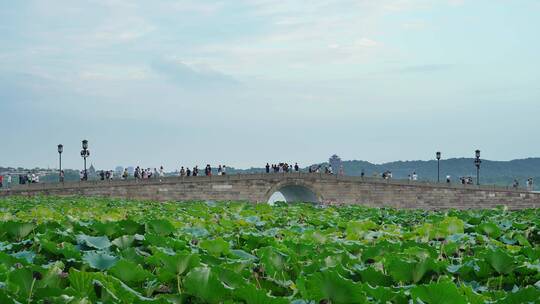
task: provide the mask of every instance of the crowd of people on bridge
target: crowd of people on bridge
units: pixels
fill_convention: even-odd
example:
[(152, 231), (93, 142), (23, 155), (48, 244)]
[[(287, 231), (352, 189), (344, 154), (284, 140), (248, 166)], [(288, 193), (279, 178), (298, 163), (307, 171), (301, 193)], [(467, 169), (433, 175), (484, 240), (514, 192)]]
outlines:
[[(178, 176), (183, 177), (195, 176), (199, 176), (200, 175), (198, 166), (194, 166), (191, 170), (190, 168), (186, 166), (187, 167), (182, 166), (178, 172)], [(217, 168), (217, 176), (226, 175), (227, 166), (219, 164)], [(210, 164), (206, 164), (204, 171), (204, 176), (212, 176), (213, 174), (213, 170)]]
[[(160, 166), (159, 170), (156, 168), (153, 169), (149, 168), (145, 169), (140, 167), (141, 166), (137, 166), (134, 171), (133, 175), (136, 180), (158, 178), (163, 178), (165, 175), (164, 167)], [(129, 175), (129, 173), (127, 169), (125, 169), (123, 174), (122, 175), (122, 179), (128, 179)]]
[[(534, 178), (530, 177), (526, 180), (525, 189), (526, 187), (527, 191), (533, 191), (534, 189), (534, 184), (533, 179)], [(518, 189), (519, 187), (519, 181), (516, 179), (514, 179), (512, 186), (514, 189)]]
[(268, 163), (266, 164), (265, 169), (266, 173), (284, 173), (295, 172), (299, 172), (300, 169), (297, 162), (294, 166), (287, 163), (281, 162), (280, 163), (271, 165)]
[[(137, 180), (160, 179), (166, 176), (165, 170), (163, 166), (156, 168), (144, 168), (138, 165), (132, 172), (133, 179)], [(188, 167), (181, 166), (181, 167), (177, 174), (181, 177), (200, 176), (200, 171), (197, 165), (191, 169)], [(115, 174), (113, 170), (102, 170), (97, 173), (99, 179), (103, 181), (115, 179)], [(218, 176), (226, 175), (227, 167), (224, 165), (219, 165), (216, 169)], [(130, 173), (126, 167), (120, 174), (119, 177), (122, 180), (126, 180), (130, 178)], [(213, 176), (213, 169), (210, 164), (207, 164), (204, 170), (204, 176)], [(88, 174), (84, 170), (80, 170), (80, 180), (83, 181), (88, 180)]]
[[(336, 174), (336, 171), (335, 173), (333, 167), (331, 164), (327, 166), (318, 165), (316, 166), (311, 166), (308, 168), (308, 172), (311, 173), (322, 173), (331, 175)], [(344, 175), (344, 173), (343, 166), (340, 166), (339, 170), (337, 173), (339, 175)]]
[[(281, 162), (276, 164), (271, 164), (267, 163), (265, 167), (265, 173), (284, 173), (301, 172), (301, 169), (296, 161), (294, 165), (285, 162)], [(333, 169), (332, 165), (325, 166), (321, 165), (314, 165), (308, 167), (308, 173), (318, 173), (333, 174), (335, 173)], [(338, 174), (343, 175), (343, 167), (341, 166)]]
[[(393, 175), (391, 171), (388, 170), (382, 173), (382, 178), (386, 180), (394, 178), (393, 177)], [(409, 174), (409, 178), (410, 180), (410, 176)]]
[[(33, 173), (29, 171), (25, 174), (17, 174), (18, 178), (18, 183), (21, 185), (26, 184), (30, 184), (39, 183), (40, 179), (38, 174)], [(11, 173), (6, 175), (0, 175), (0, 188), (5, 187), (9, 189), (11, 186), (13, 181), (13, 177)]]
[(460, 183), (463, 185), (472, 185), (474, 184), (474, 180), (472, 176), (462, 176), (464, 177), (460, 177)]
[[(381, 174), (381, 178), (385, 180), (389, 180), (393, 178), (393, 174), (392, 171), (388, 170), (386, 170)], [(407, 177), (409, 181), (417, 181), (418, 179), (418, 175), (415, 170), (414, 172), (413, 170), (412, 174), (408, 174), (408, 177)], [(364, 177), (364, 173), (363, 170), (361, 176)]]

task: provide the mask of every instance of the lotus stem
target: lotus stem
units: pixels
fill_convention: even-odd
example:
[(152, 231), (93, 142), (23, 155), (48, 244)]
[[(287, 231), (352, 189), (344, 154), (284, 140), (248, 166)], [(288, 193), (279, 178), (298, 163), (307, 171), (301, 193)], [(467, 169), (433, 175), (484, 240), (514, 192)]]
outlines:
[(33, 278), (29, 294), (28, 298), (28, 302), (26, 302), (30, 304), (32, 300), (33, 289), (36, 281), (36, 278)]

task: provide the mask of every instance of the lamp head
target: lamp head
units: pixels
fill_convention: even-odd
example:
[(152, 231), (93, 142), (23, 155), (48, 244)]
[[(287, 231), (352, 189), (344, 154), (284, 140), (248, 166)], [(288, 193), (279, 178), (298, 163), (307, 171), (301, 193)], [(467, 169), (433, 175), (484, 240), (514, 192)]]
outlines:
[(82, 147), (84, 150), (88, 149), (88, 140), (83, 140), (82, 143)]
[(479, 159), (480, 157), (480, 150), (476, 150), (475, 153), (476, 158)]
[(436, 156), (437, 160), (440, 160), (441, 158), (441, 152), (436, 152)]
[(63, 151), (63, 146), (64, 145), (60, 144), (56, 147), (58, 148), (58, 152), (60, 155)]

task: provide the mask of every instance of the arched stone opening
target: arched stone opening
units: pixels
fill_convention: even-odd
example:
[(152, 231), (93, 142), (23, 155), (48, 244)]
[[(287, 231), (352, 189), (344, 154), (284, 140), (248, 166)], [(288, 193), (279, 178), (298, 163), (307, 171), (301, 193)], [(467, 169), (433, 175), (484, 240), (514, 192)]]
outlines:
[(284, 185), (271, 190), (269, 193), (267, 201), (270, 205), (278, 201), (284, 201), (288, 203), (295, 202), (304, 202), (319, 203), (321, 200), (319, 196), (312, 190), (304, 185), (288, 184), (289, 185)]

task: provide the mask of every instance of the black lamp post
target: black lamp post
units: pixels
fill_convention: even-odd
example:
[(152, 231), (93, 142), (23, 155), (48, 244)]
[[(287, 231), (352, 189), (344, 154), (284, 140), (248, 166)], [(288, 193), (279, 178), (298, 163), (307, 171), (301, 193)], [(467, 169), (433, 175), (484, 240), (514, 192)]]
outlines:
[(64, 145), (60, 144), (57, 146), (57, 150), (59, 154), (59, 181), (62, 182), (63, 182), (62, 177), (62, 160), (61, 156), (63, 151), (63, 146)]
[(436, 152), (436, 155), (438, 170), (437, 169), (438, 174), (438, 178), (437, 180), (439, 184), (440, 180), (440, 166), (441, 152)]
[(86, 158), (89, 157), (90, 153), (88, 149), (88, 140), (83, 140), (82, 143), (81, 157), (83, 157), (84, 161), (84, 174), (83, 176), (84, 180), (87, 180), (87, 175), (86, 162)]
[(480, 166), (481, 162), (480, 155), (480, 150), (476, 150), (475, 153), (475, 160), (474, 162), (477, 169), (477, 185), (480, 185)]

